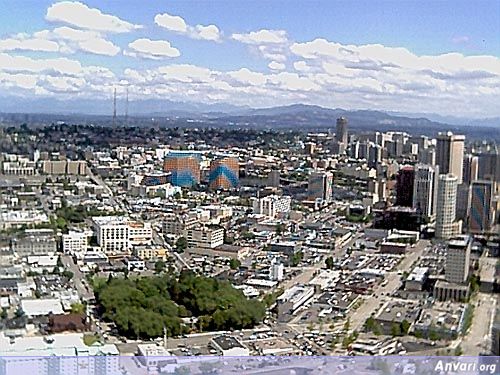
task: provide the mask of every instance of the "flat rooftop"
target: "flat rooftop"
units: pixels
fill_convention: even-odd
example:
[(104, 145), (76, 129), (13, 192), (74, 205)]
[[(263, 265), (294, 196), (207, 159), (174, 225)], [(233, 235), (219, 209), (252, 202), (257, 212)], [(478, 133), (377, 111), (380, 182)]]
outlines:
[(233, 337), (231, 336), (219, 336), (212, 339), (222, 350), (229, 350), (235, 348), (245, 348), (240, 342)]

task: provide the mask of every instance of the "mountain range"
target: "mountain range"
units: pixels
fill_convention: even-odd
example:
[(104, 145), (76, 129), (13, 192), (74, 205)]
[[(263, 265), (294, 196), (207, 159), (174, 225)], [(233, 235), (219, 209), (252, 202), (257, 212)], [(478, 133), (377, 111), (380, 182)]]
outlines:
[[(201, 126), (245, 126), (275, 128), (322, 129), (335, 127), (335, 119), (341, 116), (348, 117), (349, 126), (358, 130), (403, 131), (433, 135), (439, 131), (449, 130), (466, 134), (488, 134), (496, 139), (500, 139), (500, 118), (480, 119), (471, 119), (447, 116), (429, 113), (425, 114), (371, 110), (349, 110), (338, 108), (332, 109), (315, 105), (297, 104), (265, 108), (256, 108), (237, 106), (223, 103), (209, 104), (190, 102), (176, 102), (168, 100), (148, 99), (128, 102), (128, 112), (130, 118), (142, 119), (141, 125), (154, 118), (156, 123), (182, 125), (184, 121), (190, 124), (194, 121)], [(0, 97), (0, 116), (3, 120), (20, 117), (11, 114), (30, 114), (29, 118), (43, 119), (43, 122), (52, 121), (79, 122), (86, 123), (109, 122), (113, 109), (111, 100), (89, 99), (59, 100), (52, 98), (19, 98), (14, 101), (11, 97)], [(119, 118), (123, 119), (125, 111), (125, 102), (119, 101), (116, 108)]]

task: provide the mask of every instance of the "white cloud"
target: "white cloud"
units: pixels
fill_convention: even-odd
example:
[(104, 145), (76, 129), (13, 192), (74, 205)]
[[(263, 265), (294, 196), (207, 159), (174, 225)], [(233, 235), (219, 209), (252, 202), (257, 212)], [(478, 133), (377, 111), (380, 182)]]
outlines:
[(100, 55), (115, 56), (120, 52), (120, 48), (110, 41), (104, 38), (104, 36), (99, 32), (88, 30), (80, 30), (65, 26), (56, 28), (52, 31), (48, 30), (44, 30), (34, 33), (32, 37), (42, 40), (46, 40), (58, 44), (60, 53), (74, 53), (77, 51), (87, 52)]
[(282, 70), (286, 69), (286, 65), (282, 63), (280, 63), (276, 61), (273, 61), (269, 63), (268, 66), (271, 70)]
[(99, 9), (91, 8), (80, 2), (62, 1), (52, 5), (47, 9), (46, 20), (53, 22), (59, 22), (68, 24), (79, 28), (104, 32), (120, 33), (129, 32), (142, 27), (123, 20), (113, 15), (102, 13)]
[(62, 74), (72, 76), (76, 75), (82, 72), (82, 66), (78, 61), (65, 58), (45, 59), (33, 59), (29, 57), (21, 56), (13, 56), (0, 53), (0, 71), (15, 72), (43, 72), (47, 74)]
[(213, 41), (219, 41), (221, 36), (220, 30), (219, 30), (217, 26), (213, 25), (204, 26), (202, 25), (196, 25), (192, 31), (192, 37), (195, 39), (199, 39)]
[(228, 75), (239, 83), (251, 85), (262, 85), (266, 83), (267, 79), (265, 75), (257, 72), (253, 72), (246, 68), (242, 68), (241, 70), (229, 72)]
[(236, 33), (232, 34), (232, 40), (233, 39), (246, 44), (252, 44), (256, 45), (267, 44), (281, 44), (287, 42), (287, 35), (286, 31), (282, 30), (273, 30), (261, 29), (263, 30), (255, 31), (244, 34)]
[(59, 52), (59, 45), (55, 42), (47, 40), (40, 38), (34, 38), (29, 36), (23, 35), (18, 35), (18, 36), (1, 40), (0, 41), (0, 51), (28, 51), (51, 52)]
[(180, 33), (183, 33), (187, 32), (187, 25), (183, 18), (179, 16), (174, 16), (167, 13), (162, 14), (157, 14), (154, 19), (155, 23), (160, 26), (168, 30)]
[(187, 36), (194, 39), (213, 41), (219, 42), (221, 38), (221, 33), (219, 29), (216, 25), (209, 25), (205, 26), (199, 24), (194, 26), (188, 25), (182, 17), (171, 15), (167, 13), (157, 14), (154, 19), (157, 25), (170, 31)]
[(305, 61), (297, 61), (293, 63), (294, 69), (300, 72), (307, 72), (311, 70), (311, 69), (307, 64)]
[[(224, 72), (190, 64), (171, 64), (153, 68), (131, 67), (115, 74), (108, 67), (84, 66), (79, 61), (62, 58), (50, 59), (37, 59), (0, 53), (0, 91), (26, 95), (45, 95), (61, 97), (108, 97), (114, 85), (129, 85), (134, 94), (143, 98), (165, 98), (181, 101), (225, 102), (242, 105), (261, 106), (282, 105), (301, 102), (332, 107), (361, 108), (415, 112), (422, 111), (471, 116), (499, 116), (498, 98), (500, 94), (500, 60), (493, 56), (467, 56), (457, 53), (428, 56), (417, 55), (406, 49), (374, 45), (345, 45), (321, 39), (302, 43), (248, 44), (250, 50), (265, 58), (271, 71), (259, 72), (243, 67), (238, 70)], [(65, 26), (28, 35), (18, 35), (7, 38), (16, 41), (0, 42), (0, 46), (12, 46), (27, 40), (45, 40), (58, 43), (59, 53), (68, 53), (93, 48), (95, 53), (114, 52), (111, 45), (90, 42), (97, 40), (106, 41), (104, 33), (94, 30), (78, 29)], [(175, 57), (177, 49), (166, 41), (141, 38), (130, 42), (124, 54), (156, 59)], [(198, 33), (208, 32), (203, 37), (208, 38), (210, 30), (197, 29)], [(186, 24), (186, 34), (191, 29)]]
[(86, 40), (78, 43), (79, 48), (84, 51), (100, 55), (115, 56), (120, 52), (120, 48), (116, 46), (111, 42), (101, 38)]
[(270, 82), (280, 87), (281, 89), (295, 91), (317, 91), (321, 89), (320, 85), (314, 82), (307, 77), (302, 77), (295, 73), (285, 72), (280, 72), (282, 73), (270, 75), (269, 78)]
[(146, 58), (151, 59), (159, 60), (165, 58), (172, 58), (180, 56), (179, 50), (171, 45), (170, 42), (161, 40), (153, 40), (142, 38), (134, 41), (128, 44), (130, 51), (124, 51), (124, 54), (129, 56)]
[(159, 77), (166, 80), (171, 80), (189, 83), (194, 82), (210, 82), (214, 80), (211, 70), (209, 69), (188, 64), (171, 64), (173, 65), (164, 66), (157, 68), (156, 72)]
[(11, 89), (15, 89), (19, 88), (24, 89), (35, 89), (37, 84), (37, 77), (30, 74), (11, 74), (3, 72), (0, 72), (0, 86)]

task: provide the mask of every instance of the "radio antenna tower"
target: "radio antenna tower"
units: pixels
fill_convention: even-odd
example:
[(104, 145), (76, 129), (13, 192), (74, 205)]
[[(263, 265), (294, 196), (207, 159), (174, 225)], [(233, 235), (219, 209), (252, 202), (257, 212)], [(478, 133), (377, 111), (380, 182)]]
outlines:
[(113, 117), (112, 124), (114, 128), (116, 124), (116, 88), (114, 88), (113, 103)]
[(128, 115), (129, 97), (129, 90), (127, 85), (126, 92), (125, 115), (125, 124), (128, 125)]

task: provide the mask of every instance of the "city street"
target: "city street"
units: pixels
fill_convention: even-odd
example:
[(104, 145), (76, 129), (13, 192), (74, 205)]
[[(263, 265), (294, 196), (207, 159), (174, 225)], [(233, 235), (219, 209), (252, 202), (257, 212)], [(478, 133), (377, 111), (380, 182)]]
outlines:
[(481, 293), (478, 293), (471, 302), (475, 306), (472, 324), (468, 333), (462, 340), (461, 345), (462, 351), (468, 355), (479, 355), (482, 353), (487, 353), (490, 351), (491, 341), (491, 328), (493, 321), (496, 307), (498, 303), (498, 295)]
[(91, 288), (87, 283), (84, 275), (80, 270), (78, 266), (74, 263), (72, 257), (68, 255), (61, 255), (61, 260), (64, 268), (72, 272), (74, 276), (72, 280), (77, 290), (83, 301), (90, 301), (94, 299), (94, 294)]

